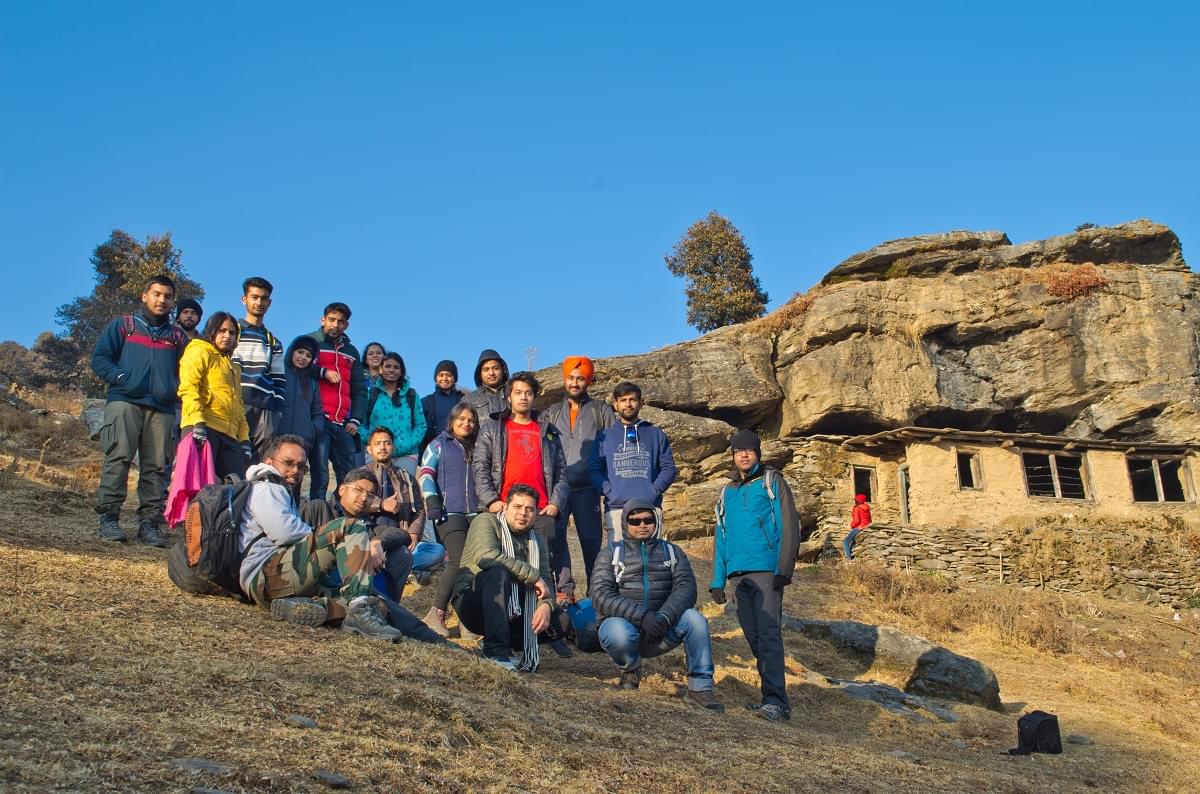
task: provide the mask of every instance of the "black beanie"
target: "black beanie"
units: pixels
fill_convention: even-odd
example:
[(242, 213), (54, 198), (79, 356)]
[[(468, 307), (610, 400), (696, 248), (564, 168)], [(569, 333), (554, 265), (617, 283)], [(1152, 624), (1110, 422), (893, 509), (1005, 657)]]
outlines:
[(437, 374), (443, 371), (447, 371), (451, 373), (457, 382), (458, 376), (458, 370), (454, 361), (450, 360), (442, 360), (436, 365), (434, 374), (435, 378)]
[(184, 309), (191, 309), (195, 311), (199, 317), (203, 318), (203, 309), (199, 302), (191, 298), (186, 298), (179, 301), (177, 304), (176, 318)]
[(761, 443), (759, 438), (756, 434), (749, 430), (739, 430), (731, 437), (730, 446), (731, 451), (744, 450), (753, 450), (761, 456)]

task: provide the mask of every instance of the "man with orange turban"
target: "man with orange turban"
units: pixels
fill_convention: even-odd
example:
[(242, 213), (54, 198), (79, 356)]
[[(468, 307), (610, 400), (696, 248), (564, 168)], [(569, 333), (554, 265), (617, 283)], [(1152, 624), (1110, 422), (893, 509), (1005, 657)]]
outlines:
[(569, 602), (575, 598), (575, 585), (567, 539), (567, 518), (572, 517), (583, 553), (587, 578), (590, 587), (592, 569), (600, 548), (603, 535), (600, 495), (589, 478), (587, 466), (598, 433), (616, 422), (615, 414), (608, 402), (593, 400), (587, 391), (595, 376), (595, 367), (591, 359), (583, 356), (567, 356), (563, 362), (565, 397), (545, 410), (538, 419), (554, 426), (559, 432), (567, 463), (565, 478), (571, 490), (567, 509), (557, 516), (554, 536), (551, 541), (551, 568), (556, 576), (559, 602)]

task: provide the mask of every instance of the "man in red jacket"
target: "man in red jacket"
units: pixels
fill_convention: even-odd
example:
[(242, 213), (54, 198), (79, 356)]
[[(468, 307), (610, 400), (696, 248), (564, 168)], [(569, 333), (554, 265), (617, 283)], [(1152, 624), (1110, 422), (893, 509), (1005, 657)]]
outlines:
[(850, 530), (843, 542), (844, 560), (849, 561), (853, 559), (853, 549), (859, 532), (869, 526), (872, 521), (871, 513), (867, 498), (863, 493), (855, 494), (855, 504), (852, 511)]

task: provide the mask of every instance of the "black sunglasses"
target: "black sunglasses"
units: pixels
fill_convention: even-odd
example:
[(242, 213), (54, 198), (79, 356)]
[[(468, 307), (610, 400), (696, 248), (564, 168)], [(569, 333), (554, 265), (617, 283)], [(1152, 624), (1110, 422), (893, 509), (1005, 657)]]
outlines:
[(630, 526), (648, 526), (653, 525), (657, 522), (653, 516), (648, 518), (631, 518), (627, 519), (627, 524)]

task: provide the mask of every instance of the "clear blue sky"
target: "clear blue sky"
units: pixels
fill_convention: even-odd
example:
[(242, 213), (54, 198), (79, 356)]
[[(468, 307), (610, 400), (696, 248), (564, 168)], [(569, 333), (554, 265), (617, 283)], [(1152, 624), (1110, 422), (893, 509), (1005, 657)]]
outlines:
[(661, 258), (689, 224), (713, 208), (730, 217), (746, 236), (773, 307), (809, 287), (842, 258), (886, 239), (958, 228), (1004, 230), (1016, 242), (1069, 232), (1080, 222), (1108, 224), (1145, 216), (1174, 227), (1188, 250), (1199, 239), (1200, 15), (1194, 3), (495, 3), (256, 3), (9, 2), (0, 25), (0, 225), (5, 247), (0, 336), (27, 344), (54, 323), (54, 307), (91, 289), (90, 251), (116, 226), (138, 236), (172, 230), (187, 270), (207, 288), (206, 310), (238, 310), (242, 277), (263, 274), (278, 286), (268, 323), (281, 338), (314, 329), (325, 302), (342, 299), (354, 308), (350, 336), (361, 345), (374, 338), (403, 353), (423, 394), (440, 357), (456, 358), (466, 380), (481, 347), (496, 347), (521, 369), (524, 347), (537, 345), (539, 367), (570, 354), (630, 354), (690, 337), (680, 282), (668, 274)]

